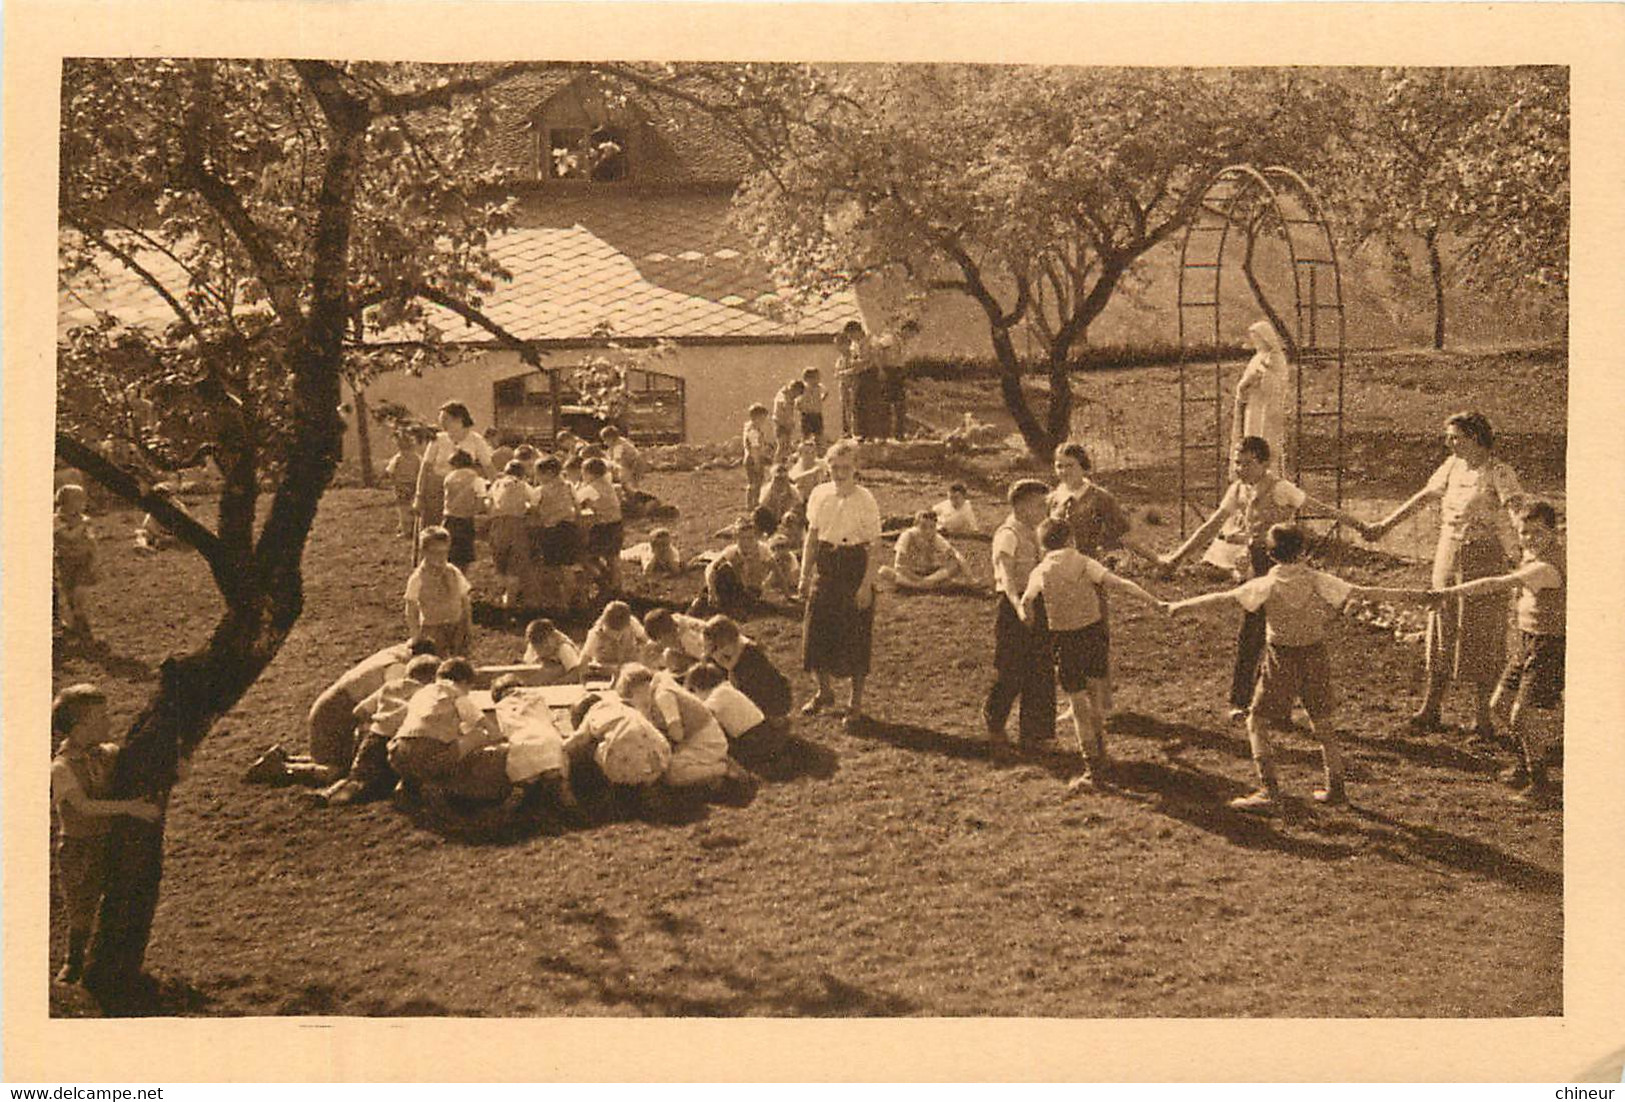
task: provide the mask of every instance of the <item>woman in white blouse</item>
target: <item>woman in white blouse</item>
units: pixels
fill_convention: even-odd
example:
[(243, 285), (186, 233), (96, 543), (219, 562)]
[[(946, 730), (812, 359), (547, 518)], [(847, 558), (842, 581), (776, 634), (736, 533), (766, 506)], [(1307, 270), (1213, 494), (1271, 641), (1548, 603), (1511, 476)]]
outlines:
[(439, 408), (438, 423), (442, 431), (425, 452), (421, 463), (413, 508), (420, 529), (443, 522), (444, 480), (450, 470), (449, 461), (454, 451), (464, 451), (474, 459), (481, 478), (493, 478), (491, 447), (483, 436), (472, 431), (473, 419), (466, 405), (456, 401), (448, 401)]
[[(1451, 453), (1422, 489), (1383, 520), (1362, 527), (1366, 539), (1378, 540), (1429, 501), (1439, 501), (1441, 525), (1430, 584), (1435, 589), (1506, 572), (1509, 560), (1507, 546), (1511, 512), (1523, 492), (1514, 470), (1493, 455), (1494, 435), (1488, 419), (1478, 412), (1460, 412), (1445, 420), (1445, 443)], [(1486, 740), (1494, 735), (1489, 701), (1504, 662), (1508, 615), (1507, 596), (1498, 592), (1472, 598), (1451, 599), (1429, 614), (1427, 630), (1427, 688), (1423, 703), (1410, 720), (1416, 730), (1439, 730), (1442, 698), (1451, 679), (1470, 682), (1475, 694), (1477, 736)]]
[(881, 516), (874, 496), (857, 482), (857, 445), (844, 441), (831, 446), (825, 457), (833, 481), (815, 486), (807, 501), (807, 530), (802, 559), (801, 592), (806, 595), (803, 641), (803, 667), (817, 677), (818, 691), (801, 709), (807, 716), (836, 706), (832, 679), (850, 678), (851, 692), (845, 722), (849, 731), (863, 721), (862, 696), (871, 658), (876, 576), (880, 563)]

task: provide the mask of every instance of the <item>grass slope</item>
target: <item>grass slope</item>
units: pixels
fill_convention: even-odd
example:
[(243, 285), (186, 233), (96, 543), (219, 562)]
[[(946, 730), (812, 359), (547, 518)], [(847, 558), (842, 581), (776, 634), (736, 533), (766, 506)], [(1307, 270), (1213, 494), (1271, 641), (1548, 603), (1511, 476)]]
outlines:
[[(1412, 737), (1401, 724), (1420, 687), (1420, 653), (1358, 624), (1344, 624), (1335, 646), (1354, 807), (1329, 811), (1308, 806), (1318, 755), (1304, 734), (1280, 737), (1284, 780), (1296, 803), (1282, 821), (1254, 821), (1223, 806), (1252, 781), (1244, 734), (1222, 718), (1237, 616), (1222, 613), (1168, 624), (1128, 601), (1114, 602), (1114, 644), (1120, 687), (1108, 744), (1123, 765), (1121, 794), (1064, 798), (1074, 758), (1066, 747), (1003, 769), (986, 762), (977, 710), (990, 678), (991, 597), (881, 597), (871, 707), (881, 722), (859, 738), (824, 717), (798, 724), (809, 745), (792, 774), (765, 783), (749, 806), (709, 806), (681, 823), (620, 822), (500, 845), (469, 845), (421, 829), (386, 804), (339, 811), (312, 807), (299, 792), (244, 786), (242, 768), (271, 741), (301, 747), (306, 706), (339, 669), (401, 634), (399, 598), (409, 559), (386, 491), (335, 490), (325, 499), (308, 557), (308, 610), (275, 664), (205, 744), (171, 808), (164, 888), (147, 962), (168, 980), (158, 1012), (195, 1014), (556, 1015), (1520, 1016), (1561, 1014), (1562, 815), (1514, 806), (1493, 778), (1498, 763), (1453, 734)], [(1438, 462), (1438, 417), (1465, 403), (1486, 409), (1506, 436), (1506, 455), (1534, 487), (1562, 489), (1563, 367), (1558, 357), (1370, 357), (1351, 371), (1351, 430), (1367, 441), (1350, 481), (1372, 499), (1403, 497)], [(92, 679), (110, 689), (116, 723), (135, 714), (164, 654), (202, 642), (219, 609), (201, 562), (185, 553), (138, 559), (123, 537), (135, 516), (104, 514), (102, 571), (94, 608), (108, 651), (58, 653), (55, 684)], [(703, 546), (743, 493), (741, 472), (656, 475), (652, 488), (683, 511), (675, 527), (685, 550)], [(1082, 381), (1122, 415), (1125, 437), (1168, 444), (1169, 372), (1153, 368)], [(866, 472), (887, 513), (934, 500), (950, 472)], [(1153, 453), (1145, 464), (1103, 479), (1132, 502), (1168, 509), (1169, 467)], [(749, 624), (806, 693), (795, 620), (770, 616)], [(990, 389), (935, 383), (920, 408), (996, 417)], [(1368, 554), (1343, 554), (1336, 568), (1354, 578), (1425, 582), (1417, 566)], [(984, 523), (1002, 514), (994, 492), (1009, 472), (986, 463), (963, 467)], [(514, 660), (522, 646), (514, 630), (477, 630), (476, 660)], [(1156, 590), (1185, 595), (1215, 583), (1186, 573)], [(53, 988), (55, 1013), (86, 1012), (80, 993)], [(61, 955), (61, 913), (53, 912), (53, 961)], [(1166, 522), (1146, 534), (1164, 547), (1174, 540)], [(984, 575), (986, 543), (964, 543)], [(691, 592), (692, 577), (648, 596)]]

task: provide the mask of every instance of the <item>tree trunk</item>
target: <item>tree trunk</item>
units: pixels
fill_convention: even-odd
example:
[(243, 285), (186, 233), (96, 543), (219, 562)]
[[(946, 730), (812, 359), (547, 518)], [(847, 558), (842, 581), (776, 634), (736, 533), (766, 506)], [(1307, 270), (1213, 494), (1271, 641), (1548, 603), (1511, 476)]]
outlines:
[(1040, 463), (1047, 463), (1055, 446), (1055, 440), (1039, 422), (1029, 406), (1021, 387), (1021, 367), (1006, 329), (995, 328), (992, 332), (992, 342), (1000, 368), (1000, 391), (1005, 407), (1012, 417), (1032, 456)]
[(363, 487), (373, 488), (377, 482), (373, 466), (369, 427), (369, 413), (364, 389), (352, 383), (354, 415), (358, 441), (358, 456)]
[(1434, 322), (1433, 347), (1437, 350), (1443, 350), (1445, 346), (1445, 330), (1446, 308), (1442, 258), (1438, 246), (1438, 232), (1433, 229), (1424, 235), (1434, 296)]
[(1048, 434), (1056, 446), (1070, 438), (1073, 397), (1070, 385), (1070, 374), (1065, 352), (1053, 348), (1049, 355), (1048, 374), (1050, 393), (1047, 415)]

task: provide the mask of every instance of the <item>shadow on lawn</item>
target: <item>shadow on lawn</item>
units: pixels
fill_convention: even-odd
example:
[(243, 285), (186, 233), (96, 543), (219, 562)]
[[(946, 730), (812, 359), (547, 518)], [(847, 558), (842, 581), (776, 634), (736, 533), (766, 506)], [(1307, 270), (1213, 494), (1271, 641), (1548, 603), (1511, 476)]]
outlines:
[(62, 636), (53, 639), (53, 665), (59, 664), (65, 659), (72, 657), (84, 660), (100, 668), (108, 677), (126, 681), (139, 682), (150, 681), (156, 679), (156, 671), (151, 665), (138, 659), (115, 653), (104, 640), (88, 641)]

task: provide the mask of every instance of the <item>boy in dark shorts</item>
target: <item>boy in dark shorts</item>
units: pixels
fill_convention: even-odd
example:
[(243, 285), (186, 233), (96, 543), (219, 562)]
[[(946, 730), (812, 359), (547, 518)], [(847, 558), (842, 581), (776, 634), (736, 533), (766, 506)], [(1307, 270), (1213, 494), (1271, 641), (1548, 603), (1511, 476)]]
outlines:
[(1300, 562), (1304, 548), (1303, 532), (1294, 525), (1277, 524), (1268, 529), (1265, 540), (1267, 553), (1274, 566), (1265, 574), (1232, 589), (1201, 595), (1170, 604), (1170, 613), (1233, 601), (1247, 612), (1266, 611), (1266, 645), (1247, 720), (1249, 742), (1261, 788), (1230, 801), (1230, 806), (1247, 812), (1270, 812), (1279, 802), (1279, 781), (1267, 726), (1288, 724), (1294, 703), (1301, 701), (1310, 719), (1311, 731), (1321, 743), (1325, 782), (1312, 793), (1317, 802), (1337, 805), (1347, 803), (1342, 757), (1332, 721), (1337, 702), (1325, 640), (1331, 625), (1351, 597), (1386, 599), (1426, 599), (1424, 592), (1356, 586)]
[(1047, 520), (1038, 528), (1038, 540), (1044, 556), (1030, 575), (1018, 609), (1022, 622), (1030, 626), (1036, 621), (1036, 602), (1042, 597), (1052, 644), (1053, 658), (1061, 687), (1073, 705), (1073, 724), (1085, 766), (1083, 772), (1069, 783), (1069, 792), (1076, 793), (1095, 788), (1110, 764), (1104, 744), (1105, 691), (1109, 668), (1108, 643), (1096, 586), (1107, 586), (1164, 609), (1166, 604), (1130, 580), (1119, 577), (1097, 561), (1076, 550), (1071, 528), (1064, 520)]
[(1516, 613), (1520, 647), (1510, 659), (1490, 703), (1498, 717), (1507, 717), (1519, 747), (1520, 761), (1501, 778), (1520, 792), (1516, 799), (1538, 805), (1548, 804), (1554, 796), (1547, 775), (1547, 758), (1561, 739), (1566, 630), (1565, 607), (1566, 548), (1558, 531), (1556, 509), (1546, 501), (1530, 501), (1515, 510), (1515, 524), (1523, 553), (1519, 568), (1507, 574), (1482, 578), (1433, 591), (1435, 597), (1464, 597), (1511, 589), (1517, 589)]

